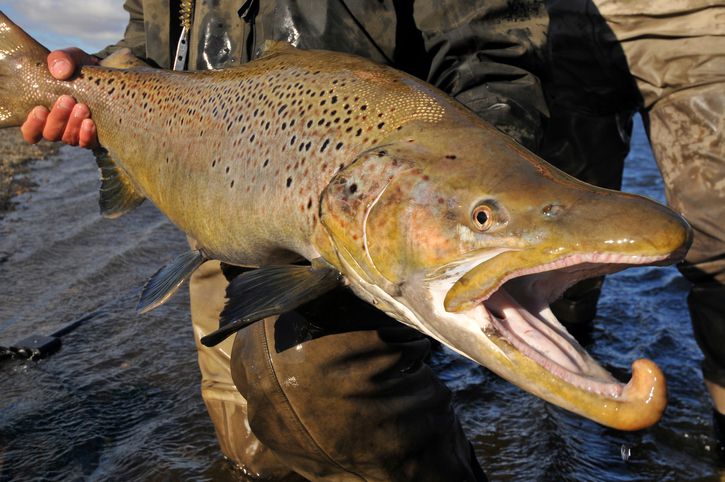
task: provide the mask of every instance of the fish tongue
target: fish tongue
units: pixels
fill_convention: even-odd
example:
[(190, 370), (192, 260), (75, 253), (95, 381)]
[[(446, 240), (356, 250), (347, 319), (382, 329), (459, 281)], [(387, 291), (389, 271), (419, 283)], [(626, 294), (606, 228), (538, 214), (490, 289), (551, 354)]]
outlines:
[(522, 306), (504, 289), (500, 289), (484, 302), (485, 306), (494, 317), (494, 321), (507, 339), (527, 356), (531, 356), (531, 349), (535, 350), (548, 361), (555, 363), (568, 370), (575, 373), (581, 373), (585, 370), (586, 362), (573, 343), (577, 343), (571, 337), (565, 336), (556, 329), (551, 327), (546, 320), (537, 316)]

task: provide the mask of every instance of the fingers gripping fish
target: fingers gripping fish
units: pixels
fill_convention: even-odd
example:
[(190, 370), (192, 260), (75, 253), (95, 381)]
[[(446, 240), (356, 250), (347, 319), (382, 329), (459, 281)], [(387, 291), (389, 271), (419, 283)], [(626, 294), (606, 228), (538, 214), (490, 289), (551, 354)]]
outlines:
[(548, 305), (576, 281), (635, 265), (672, 263), (682, 258), (690, 242), (690, 228), (678, 214), (645, 198), (597, 188), (575, 180), (539, 159), (440, 91), (404, 73), (348, 54), (299, 50), (282, 43), (271, 43), (260, 60), (228, 70), (185, 73), (138, 67), (84, 66), (70, 82), (55, 81), (45, 70), (46, 50), (2, 15), (0, 19), (0, 126), (18, 126), (32, 105), (47, 105), (65, 93), (90, 106), (104, 152), (99, 152), (102, 212), (109, 218), (123, 214), (147, 198), (197, 243), (198, 249), (182, 255), (154, 275), (145, 288), (139, 307), (142, 312), (161, 304), (208, 258), (239, 266), (258, 267), (231, 281), (219, 330), (203, 339), (211, 345), (258, 319), (287, 311), (341, 284), (396, 319), (427, 334), (537, 396), (606, 425), (630, 431), (648, 426), (659, 420), (666, 404), (664, 376), (651, 360), (635, 360), (631, 382), (620, 384), (579, 346), (553, 315)]

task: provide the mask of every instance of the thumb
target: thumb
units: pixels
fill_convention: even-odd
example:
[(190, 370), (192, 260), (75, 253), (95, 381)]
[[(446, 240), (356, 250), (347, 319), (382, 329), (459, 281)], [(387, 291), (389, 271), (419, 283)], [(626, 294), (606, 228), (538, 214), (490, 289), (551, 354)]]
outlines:
[(67, 80), (72, 77), (79, 66), (92, 64), (97, 64), (98, 60), (94, 57), (77, 48), (69, 48), (62, 50), (55, 50), (48, 55), (47, 62), (50, 73), (56, 78), (60, 80)]

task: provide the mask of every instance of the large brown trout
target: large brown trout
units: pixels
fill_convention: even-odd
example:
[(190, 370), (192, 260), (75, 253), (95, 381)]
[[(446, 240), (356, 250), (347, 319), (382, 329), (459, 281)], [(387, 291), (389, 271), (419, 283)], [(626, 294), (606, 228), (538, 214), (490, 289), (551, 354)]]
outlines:
[(343, 53), (305, 51), (274, 42), (260, 59), (230, 70), (184, 73), (147, 68), (83, 67), (71, 82), (53, 80), (45, 67), (46, 50), (2, 15), (0, 19), (0, 126), (18, 126), (33, 105), (49, 105), (63, 93), (89, 105), (106, 155), (100, 155), (102, 212), (110, 217), (123, 214), (147, 197), (197, 244), (198, 249), (180, 256), (150, 279), (140, 302), (141, 312), (162, 303), (204, 260), (215, 259), (232, 265), (258, 267), (232, 280), (219, 330), (203, 339), (209, 345), (262, 317), (292, 309), (341, 283), (395, 319), (431, 336), (524, 389), (555, 404), (609, 426), (631, 431), (659, 421), (666, 403), (664, 376), (651, 360), (634, 361), (632, 379), (623, 385), (592, 359), (562, 327), (548, 306), (577, 280), (634, 265), (671, 263), (683, 257), (691, 239), (688, 225), (674, 212), (645, 198), (589, 186), (557, 170), (430, 85), (394, 69)]

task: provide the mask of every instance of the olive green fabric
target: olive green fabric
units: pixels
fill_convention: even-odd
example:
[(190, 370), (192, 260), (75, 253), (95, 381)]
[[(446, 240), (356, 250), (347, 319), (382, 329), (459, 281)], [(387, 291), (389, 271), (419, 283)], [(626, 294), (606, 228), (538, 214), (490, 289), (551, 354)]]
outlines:
[(170, 68), (171, 50), (170, 29), (171, 21), (170, 2), (155, 0), (126, 0), (123, 7), (129, 14), (129, 22), (125, 31), (123, 39), (119, 42), (97, 53), (98, 57), (104, 57), (120, 48), (129, 48), (137, 56), (153, 63), (162, 68)]

